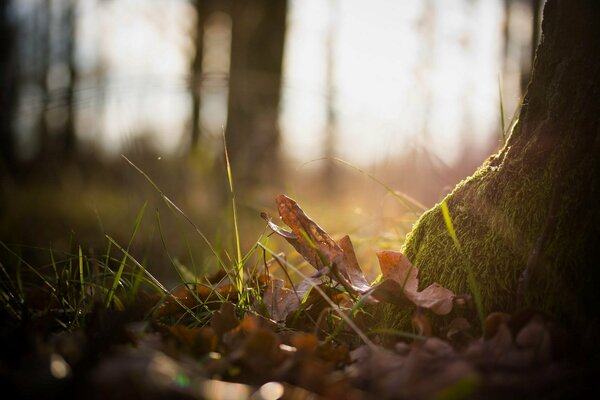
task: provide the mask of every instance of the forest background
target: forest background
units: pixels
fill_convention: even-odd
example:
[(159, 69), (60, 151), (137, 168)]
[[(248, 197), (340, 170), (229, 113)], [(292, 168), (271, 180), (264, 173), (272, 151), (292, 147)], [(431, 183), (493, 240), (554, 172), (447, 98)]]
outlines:
[[(48, 249), (72, 255), (80, 245), (89, 253), (103, 254), (108, 234), (120, 243), (127, 243), (138, 211), (147, 202), (154, 215), (145, 219), (130, 250), (160, 279), (173, 279), (169, 253), (183, 264), (208, 273), (217, 266), (206, 246), (189, 239), (193, 229), (171, 217), (158, 192), (121, 157), (121, 153), (134, 162), (221, 248), (226, 250), (234, 237), (223, 145), (226, 138), (236, 192), (242, 245), (249, 248), (265, 230), (259, 212), (274, 209), (274, 195), (285, 192), (303, 204), (332, 234), (352, 233), (360, 258), (381, 248), (399, 248), (418, 215), (395, 200), (391, 189), (407, 194), (426, 209), (442, 199), (453, 186), (502, 145), (529, 76), (540, 24), (541, 1), (498, 0), (410, 1), (279, 1), (254, 1), (3, 0), (0, 7), (1, 100), (0, 107), (0, 241), (34, 264), (48, 262)], [(377, 273), (366, 267), (371, 279)]]

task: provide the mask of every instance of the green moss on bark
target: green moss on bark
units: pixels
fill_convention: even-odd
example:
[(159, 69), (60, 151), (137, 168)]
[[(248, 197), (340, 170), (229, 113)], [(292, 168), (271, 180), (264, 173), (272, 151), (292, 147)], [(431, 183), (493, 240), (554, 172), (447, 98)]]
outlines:
[(545, 4), (541, 43), (537, 50), (532, 78), (520, 111), (520, 119), (506, 145), (498, 154), (491, 157), (471, 176), (459, 184), (446, 200), (463, 252), (459, 255), (446, 228), (439, 205), (426, 212), (415, 225), (404, 246), (404, 253), (419, 269), (421, 287), (436, 281), (459, 293), (469, 291), (465, 265), (470, 264), (480, 288), (484, 312), (516, 310), (518, 281), (535, 249), (539, 249), (540, 257), (533, 257), (529, 284), (521, 298), (523, 305), (544, 310), (569, 323), (584, 327), (598, 315), (596, 304), (600, 301), (600, 292), (597, 288), (600, 277), (598, 246), (600, 238), (600, 123), (598, 101), (600, 94), (600, 26), (596, 22), (600, 16), (598, 2), (591, 0), (576, 2), (565, 0), (548, 0)]
[[(580, 184), (594, 167), (594, 160), (592, 152), (582, 158), (578, 167), (565, 174), (560, 165), (572, 146), (566, 135), (540, 163), (533, 163), (524, 159), (532, 155), (525, 149), (513, 154), (510, 146), (491, 157), (470, 177), (461, 182), (446, 199), (457, 235), (462, 247), (462, 254), (456, 249), (446, 227), (439, 204), (422, 215), (407, 238), (403, 251), (419, 269), (420, 286), (425, 287), (435, 281), (458, 293), (469, 293), (466, 265), (470, 263), (481, 292), (484, 312), (515, 310), (518, 281), (527, 265), (528, 259), (538, 239), (547, 226), (554, 190), (559, 185), (560, 204), (551, 238), (543, 248), (543, 257), (524, 297), (525, 305), (544, 310), (561, 317), (568, 315), (569, 319), (578, 319), (577, 310), (582, 310), (581, 299), (577, 289), (584, 289), (590, 283), (581, 278), (581, 262), (586, 253), (586, 243), (590, 232), (573, 210), (581, 206), (581, 198), (590, 196), (590, 188)], [(583, 208), (582, 213), (591, 217), (589, 221), (598, 220), (597, 211)], [(597, 193), (599, 188), (593, 187), (591, 191)]]

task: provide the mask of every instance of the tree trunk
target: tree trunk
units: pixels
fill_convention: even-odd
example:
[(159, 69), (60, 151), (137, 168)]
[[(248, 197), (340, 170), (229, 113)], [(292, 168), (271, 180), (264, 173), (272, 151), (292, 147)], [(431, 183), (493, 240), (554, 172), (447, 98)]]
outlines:
[(424, 286), (436, 281), (459, 293), (469, 292), (466, 271), (471, 266), (481, 292), (485, 312), (515, 310), (518, 306), (542, 309), (576, 326), (581, 326), (597, 315), (596, 305), (600, 296), (597, 287), (600, 276), (598, 245), (600, 234), (600, 214), (598, 209), (600, 194), (600, 26), (600, 4), (596, 1), (548, 0), (544, 10), (541, 42), (538, 48), (531, 81), (521, 107), (520, 118), (503, 149), (491, 157), (470, 177), (461, 182), (445, 199), (463, 252), (456, 249), (446, 227), (439, 204), (425, 213), (415, 225), (404, 246), (404, 252), (420, 270), (420, 284)]
[(62, 147), (65, 158), (73, 158), (77, 150), (75, 121), (77, 108), (75, 92), (78, 78), (75, 50), (76, 52), (77, 30), (77, 20), (76, 16), (77, 12), (77, 1), (71, 0), (66, 5), (64, 20), (67, 26), (66, 33), (67, 46), (65, 56), (69, 71), (70, 78), (69, 85), (66, 90), (66, 121), (62, 135)]
[(192, 104), (191, 129), (191, 137), (190, 150), (194, 151), (199, 141), (201, 130), (200, 122), (202, 73), (203, 50), (204, 32), (204, 28), (206, 13), (205, 0), (196, 0), (195, 7), (197, 17), (194, 41), (195, 45), (195, 54), (192, 62), (191, 71), (191, 80), (190, 89)]
[(228, 116), (226, 137), (230, 159), (236, 171), (234, 172), (240, 180), (252, 183), (258, 178), (266, 176), (277, 164), (279, 141), (278, 116), (282, 71), (282, 63), (286, 24), (287, 1), (245, 0), (233, 2), (232, 13), (232, 42)]
[(12, 127), (14, 115), (16, 94), (17, 92), (16, 84), (17, 78), (16, 55), (15, 46), (17, 37), (15, 27), (10, 17), (10, 7), (12, 2), (11, 1), (0, 1), (0, 58), (2, 61), (0, 64), (0, 175), (4, 168), (10, 169), (15, 162), (14, 133)]

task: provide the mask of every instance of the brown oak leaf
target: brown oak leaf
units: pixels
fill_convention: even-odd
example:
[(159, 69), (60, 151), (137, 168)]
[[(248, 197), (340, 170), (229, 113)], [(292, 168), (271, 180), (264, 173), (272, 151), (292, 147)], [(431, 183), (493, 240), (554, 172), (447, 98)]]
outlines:
[(421, 291), (418, 291), (418, 269), (412, 265), (408, 259), (400, 251), (382, 251), (377, 253), (383, 277), (383, 281), (374, 289), (373, 296), (378, 299), (403, 304), (404, 298), (417, 306), (428, 309), (437, 314), (442, 315), (449, 314), (453, 306), (454, 293), (450, 290), (436, 283), (434, 283)]

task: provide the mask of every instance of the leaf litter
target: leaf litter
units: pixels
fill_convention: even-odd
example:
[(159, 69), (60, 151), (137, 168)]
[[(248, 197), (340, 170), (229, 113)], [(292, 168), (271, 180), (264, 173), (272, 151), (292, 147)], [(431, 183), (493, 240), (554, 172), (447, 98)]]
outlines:
[(307, 262), (320, 272), (327, 271), (332, 280), (343, 286), (352, 295), (369, 295), (373, 300), (402, 305), (412, 304), (429, 310), (442, 316), (451, 312), (455, 296), (453, 292), (435, 283), (420, 291), (418, 289), (418, 271), (400, 251), (382, 251), (377, 253), (383, 278), (380, 284), (371, 286), (367, 281), (359, 265), (349, 236), (345, 236), (338, 241), (333, 240), (323, 229), (308, 217), (295, 201), (284, 195), (279, 195), (276, 199), (279, 213), (283, 222), (291, 228), (290, 232), (276, 225), (268, 216), (264, 215), (271, 229), (290, 243)]
[[(56, 331), (50, 314), (29, 318), (18, 324), (3, 325), (1, 332), (0, 381), (10, 398), (223, 399), (379, 399), (548, 398), (582, 397), (594, 392), (596, 369), (583, 368), (599, 358), (584, 349), (596, 340), (581, 338), (580, 348), (569, 342), (574, 338), (555, 321), (540, 312), (524, 310), (515, 313), (493, 312), (486, 318), (482, 331), (478, 333), (469, 294), (457, 294), (435, 283), (419, 291), (418, 269), (400, 252), (387, 250), (376, 253), (382, 274), (379, 282), (370, 284), (361, 270), (349, 235), (335, 241), (291, 199), (281, 194), (275, 199), (280, 216), (289, 230), (276, 225), (268, 215), (262, 214), (271, 230), (286, 240), (316, 271), (295, 284), (285, 270), (286, 280), (271, 276), (269, 268), (290, 266), (283, 256), (274, 254), (258, 277), (253, 310), (240, 311), (236, 290), (223, 273), (178, 288), (162, 299), (141, 291), (136, 302), (121, 311), (96, 307), (86, 318), (81, 328)], [(409, 315), (407, 331), (385, 326), (382, 311)], [(189, 318), (189, 311), (208, 316), (201, 320)]]

